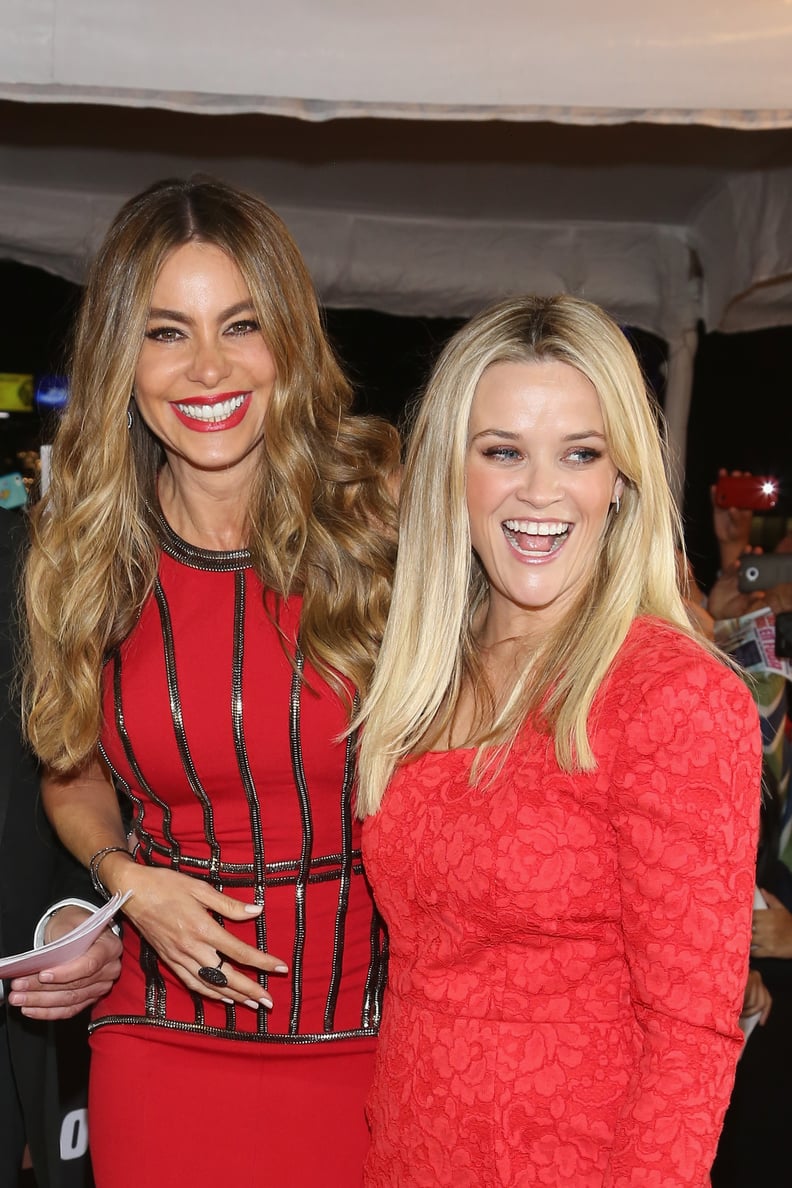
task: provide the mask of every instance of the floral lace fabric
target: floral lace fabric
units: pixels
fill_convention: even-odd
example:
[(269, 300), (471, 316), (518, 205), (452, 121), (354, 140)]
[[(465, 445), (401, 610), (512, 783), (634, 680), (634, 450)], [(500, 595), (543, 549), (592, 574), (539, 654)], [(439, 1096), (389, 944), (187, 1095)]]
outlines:
[(636, 622), (593, 708), (590, 731), (599, 767), (592, 773), (563, 773), (548, 737), (526, 727), (495, 781), (470, 787), (471, 750), (428, 753), (397, 771), (380, 810), (364, 827), (364, 861), (390, 932), (391, 961), (375, 1080), (367, 1105), (373, 1139), (366, 1170), (367, 1188), (482, 1188), (493, 1186), (572, 1188), (670, 1188), (706, 1185), (742, 1039), (737, 1024), (747, 967), (760, 781), (760, 740), (756, 713), (744, 684), (697, 645), (654, 619)]

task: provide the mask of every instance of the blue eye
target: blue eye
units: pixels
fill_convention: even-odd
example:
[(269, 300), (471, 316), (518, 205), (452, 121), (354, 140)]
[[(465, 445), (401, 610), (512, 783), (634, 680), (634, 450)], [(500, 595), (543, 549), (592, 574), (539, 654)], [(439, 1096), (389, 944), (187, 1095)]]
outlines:
[(573, 461), (583, 464), (590, 463), (597, 460), (602, 457), (602, 452), (594, 448), (588, 447), (579, 447), (569, 452), (567, 458)]
[(505, 461), (513, 461), (520, 458), (520, 453), (516, 448), (504, 445), (490, 447), (484, 450), (484, 457)]

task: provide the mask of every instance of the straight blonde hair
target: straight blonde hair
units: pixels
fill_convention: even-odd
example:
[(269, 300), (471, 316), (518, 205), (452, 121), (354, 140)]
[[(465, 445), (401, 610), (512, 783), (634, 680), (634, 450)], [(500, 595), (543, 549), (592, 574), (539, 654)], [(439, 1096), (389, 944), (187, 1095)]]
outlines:
[(168, 254), (186, 242), (201, 241), (222, 248), (240, 269), (276, 369), (275, 387), (267, 409), (264, 446), (248, 504), (248, 532), (253, 564), (264, 585), (283, 597), (303, 593), (300, 645), (309, 661), (341, 690), (340, 674), (361, 689), (367, 685), (385, 622), (395, 553), (395, 512), (390, 492), (399, 463), (397, 434), (381, 420), (351, 416), (352, 393), (327, 341), (310, 277), (291, 235), (277, 215), (259, 199), (209, 178), (162, 180), (128, 202), (117, 215), (91, 268), (77, 325), (70, 376), (70, 397), (53, 449), (51, 487), (31, 515), (32, 541), (25, 581), (28, 628), (23, 704), (28, 737), (41, 759), (61, 772), (77, 768), (93, 753), (101, 728), (101, 672), (107, 655), (129, 635), (155, 580), (159, 558), (156, 482), (165, 453), (139, 416), (126, 423), (155, 280)]
[(474, 620), (488, 600), (488, 579), (471, 548), (465, 479), (470, 413), (477, 386), (486, 369), (499, 362), (560, 361), (577, 369), (592, 383), (599, 397), (610, 456), (624, 482), (620, 512), (610, 511), (596, 565), (585, 592), (559, 625), (529, 656), (507, 700), (471, 741), (480, 747), (473, 778), (480, 774), (485, 748), (507, 748), (528, 718), (553, 734), (558, 763), (564, 770), (589, 770), (596, 764), (587, 733), (588, 711), (636, 616), (655, 615), (696, 639), (678, 586), (676, 552), (682, 538), (679, 518), (667, 481), (659, 413), (649, 395), (632, 348), (618, 326), (597, 306), (569, 295), (549, 298), (519, 297), (486, 310), (459, 331), (441, 354), (415, 419), (403, 479), (399, 550), (390, 613), (373, 682), (359, 718), (365, 723), (360, 750), (358, 811), (362, 816), (376, 811), (393, 769), (408, 756), (425, 750), (453, 722), (464, 679), (480, 690), (484, 678), (473, 635)]

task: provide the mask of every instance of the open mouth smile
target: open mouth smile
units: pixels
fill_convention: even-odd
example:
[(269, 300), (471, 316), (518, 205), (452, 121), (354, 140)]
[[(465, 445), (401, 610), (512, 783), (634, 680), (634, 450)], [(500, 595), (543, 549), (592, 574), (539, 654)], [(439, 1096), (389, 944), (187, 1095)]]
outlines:
[(216, 397), (196, 398), (171, 403), (171, 407), (180, 421), (191, 429), (201, 432), (208, 432), (231, 428), (242, 422), (250, 403), (252, 392), (223, 393)]
[(521, 557), (540, 560), (553, 555), (563, 547), (573, 527), (572, 523), (557, 521), (526, 521), (510, 519), (503, 522), (502, 529), (509, 544)]

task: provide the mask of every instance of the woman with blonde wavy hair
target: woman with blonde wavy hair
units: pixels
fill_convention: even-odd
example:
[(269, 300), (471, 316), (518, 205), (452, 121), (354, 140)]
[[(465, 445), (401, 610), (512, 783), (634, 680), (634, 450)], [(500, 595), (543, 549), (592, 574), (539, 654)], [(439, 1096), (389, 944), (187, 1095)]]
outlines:
[(411, 1188), (423, 1185), (681, 1186), (706, 1184), (740, 1046), (739, 1016), (748, 954), (760, 774), (760, 743), (755, 713), (747, 689), (690, 624), (677, 584), (678, 519), (667, 483), (657, 420), (628, 340), (602, 310), (574, 297), (516, 298), (479, 315), (453, 338), (440, 358), (416, 418), (404, 474), (399, 551), (390, 614), (372, 686), (363, 706), (359, 770), (364, 862), (390, 935), (390, 972), (369, 1117), (373, 1139), (365, 1171), (368, 1188)]
[[(351, 416), (351, 393), (326, 341), (310, 277), (285, 225), (261, 200), (210, 179), (159, 182), (121, 208), (92, 266), (76, 331), (69, 402), (54, 445), (51, 487), (32, 515), (33, 540), (27, 571), (29, 658), (25, 703), (28, 736), (48, 770), (44, 803), (59, 834), (106, 894), (127, 890), (121, 979), (93, 1013), (90, 1106), (91, 1143), (97, 1188), (124, 1188), (142, 1183), (283, 1183), (295, 1188), (360, 1183), (366, 1132), (362, 1102), (370, 1076), (386, 962), (384, 935), (364, 879), (353, 807), (354, 737), (345, 738), (357, 693), (368, 681), (387, 612), (396, 522), (390, 490), (399, 459), (395, 432), (382, 422)], [(132, 821), (124, 828), (117, 792)]]

